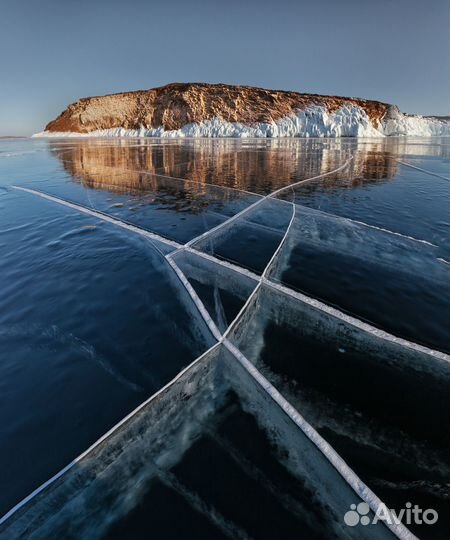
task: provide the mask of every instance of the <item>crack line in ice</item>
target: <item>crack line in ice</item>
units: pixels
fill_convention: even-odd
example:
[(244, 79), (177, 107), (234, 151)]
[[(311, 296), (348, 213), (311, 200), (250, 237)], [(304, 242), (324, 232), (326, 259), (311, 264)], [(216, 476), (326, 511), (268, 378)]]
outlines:
[(312, 181), (340, 171), (347, 167), (353, 158), (352, 156), (345, 161), (343, 165), (333, 170), (316, 176), (311, 178), (304, 179), (289, 185), (280, 188), (268, 194), (222, 223), (189, 241), (184, 245), (189, 247), (192, 246), (199, 241), (204, 239), (226, 226), (228, 226), (232, 223), (258, 206), (262, 203), (270, 198), (276, 197), (279, 194), (300, 184)]
[[(264, 277), (264, 285), (294, 298), (303, 303), (315, 308), (362, 330), (381, 339), (392, 342), (444, 361), (450, 363), (450, 356), (443, 352), (407, 340), (389, 333), (355, 317), (312, 297), (310, 297), (298, 291), (292, 289), (283, 284), (272, 281)], [(258, 282), (261, 276), (247, 269), (225, 260), (217, 258), (209, 254), (197, 250), (193, 248), (183, 248), (187, 252), (215, 263), (235, 272), (239, 273)], [(450, 263), (441, 258), (442, 263), (450, 264)]]
[(371, 325), (357, 318), (347, 314), (335, 308), (316, 299), (278, 283), (264, 279), (264, 284), (271, 288), (275, 289), (284, 294), (295, 298), (305, 304), (309, 305), (362, 330), (365, 332), (380, 338), (414, 350), (444, 361), (450, 364), (450, 356), (444, 352), (438, 351), (394, 335)]
[[(438, 248), (439, 246), (428, 241), (423, 239), (418, 239), (414, 237), (407, 235), (394, 231), (389, 230), (381, 227), (366, 223), (358, 220), (354, 220), (349, 218), (344, 217), (342, 218), (351, 222), (359, 224), (364, 226), (370, 228), (384, 232), (393, 235), (399, 236), (418, 243), (422, 243), (430, 246)], [(330, 214), (326, 214), (334, 216), (334, 214)], [(337, 215), (336, 215), (336, 217), (342, 217)]]
[(289, 223), (287, 227), (284, 235), (277, 248), (273, 254), (271, 258), (264, 269), (261, 276), (261, 280), (264, 280), (268, 275), (275, 261), (282, 249), (286, 241), (294, 222), (296, 214), (296, 205), (292, 202), (292, 215)]
[[(305, 419), (260, 372), (243, 354), (240, 350), (229, 341), (227, 337), (233, 327), (237, 324), (248, 307), (252, 303), (263, 283), (267, 281), (265, 276), (269, 270), (286, 239), (295, 217), (295, 204), (292, 204), (293, 210), (291, 220), (279, 245), (266, 266), (255, 287), (242, 308), (222, 336), (199, 298), (178, 266), (174, 262), (174, 270), (178, 269), (183, 278), (179, 277), (202, 314), (206, 312), (205, 322), (220, 335), (219, 343), (223, 344), (232, 355), (255, 381), (302, 431), (313, 443), (360, 498), (368, 504), (375, 514), (382, 502), (375, 494), (356, 474), (339, 455)], [(396, 524), (394, 520), (385, 525), (401, 540), (418, 540), (403, 524)], [(173, 262), (172, 257), (176, 252), (166, 256), (167, 260)]]
[[(375, 514), (382, 502), (370, 488), (364, 483), (331, 446), (278, 391), (241, 352), (241, 351), (225, 338), (222, 342), (247, 372), (298, 427), (334, 467), (348, 484), (362, 500), (366, 502)], [(396, 524), (393, 518), (386, 525), (400, 540), (419, 540), (402, 523)]]
[(55, 197), (46, 193), (29, 188), (13, 185), (11, 188), (39, 196), (50, 201), (63, 205), (78, 211), (92, 216), (120, 227), (168, 245), (172, 247), (178, 248), (182, 245), (177, 242), (151, 232), (146, 229), (130, 223), (122, 219), (118, 219), (106, 213), (99, 210), (94, 210), (79, 204), (71, 202), (59, 197)]
[[(250, 270), (203, 252), (184, 244), (184, 245), (132, 224), (99, 211), (95, 211), (78, 204), (72, 203), (63, 199), (49, 195), (39, 191), (19, 186), (10, 186), (14, 189), (20, 190), (43, 198), (97, 218), (135, 233), (175, 248), (178, 252), (183, 250), (210, 261), (253, 279), (258, 282), (261, 277)], [(264, 283), (269, 287), (276, 289), (284, 294), (291, 296), (304, 303), (312, 306), (330, 315), (380, 338), (399, 344), (450, 363), (450, 356), (444, 353), (396, 336), (373, 326), (324, 303), (288, 287), (265, 278)], [(450, 264), (443, 259), (439, 259), (444, 263)], [(292, 204), (286, 201), (287, 204)]]
[[(231, 223), (257, 206), (263, 201), (298, 184), (313, 179), (306, 179), (289, 186), (284, 187), (262, 198), (217, 227), (210, 230), (182, 246), (176, 243), (169, 242), (176, 247), (176, 251), (164, 257), (185, 288), (217, 342), (210, 350), (222, 343), (252, 377), (270, 396), (318, 448), (354, 490), (375, 512), (381, 502), (375, 494), (364, 484), (335, 451), (265, 378), (257, 369), (226, 337), (257, 294), (263, 283), (278, 289), (285, 289), (269, 281), (266, 276), (283, 246), (294, 220), (296, 206), (292, 203), (293, 212), (290, 222), (280, 243), (265, 268), (261, 276), (257, 278), (257, 285), (241, 310), (226, 332), (222, 335), (195, 291), (184, 274), (172, 258), (174, 254), (185, 249), (191, 251), (189, 247), (199, 239), (207, 237), (212, 233)], [(131, 413), (78, 458), (16, 506), (0, 520), (0, 524), (7, 519), (21, 506), (66, 472), (95, 446), (104, 440), (138, 410), (142, 408), (144, 404)], [(159, 237), (145, 230), (112, 218), (105, 214), (84, 209), (85, 212), (153, 239), (161, 241)], [(389, 527), (400, 539), (415, 538), (402, 524), (394, 524)], [(77, 205), (25, 188), (18, 188), (57, 202), (61, 202), (70, 208), (77, 209)], [(289, 292), (303, 301), (307, 299), (309, 304), (321, 304), (333, 313), (338, 311), (303, 295)], [(183, 370), (169, 383), (154, 396), (156, 396), (169, 386), (194, 364), (202, 359), (204, 354)], [(350, 162), (350, 158), (339, 170), (345, 167)], [(367, 323), (357, 322), (365, 327)], [(192, 251), (198, 253), (194, 248)]]
[[(418, 243), (422, 243), (433, 247), (440, 248), (436, 245), (427, 240), (417, 238), (384, 228), (361, 221), (337, 214), (330, 213), (318, 208), (312, 208), (303, 204), (295, 203), (298, 206), (307, 210), (319, 213), (320, 214), (331, 217), (350, 223), (354, 223), (383, 232), (393, 235), (398, 236)], [(290, 204), (290, 202), (282, 199), (277, 199), (281, 202)]]
[[(222, 343), (235, 358), (274, 401), (305, 434), (317, 447), (353, 489), (375, 512), (381, 503), (380, 499), (367, 487), (337, 453), (269, 382), (257, 369), (227, 338), (231, 329), (240, 319), (242, 314), (255, 297), (262, 285), (266, 283), (277, 289), (282, 287), (269, 281), (266, 276), (282, 247), (287, 237), (295, 217), (295, 204), (291, 202), (293, 211), (291, 219), (280, 243), (265, 268), (261, 276), (257, 277), (257, 285), (238, 314), (223, 336), (184, 274), (172, 258), (174, 254), (190, 247), (193, 242), (188, 242), (183, 246), (170, 242), (178, 248), (172, 253), (164, 256), (168, 263), (182, 283), (217, 342), (207, 353)], [(184, 373), (204, 357), (204, 353), (155, 394), (117, 424), (87, 450), (72, 462), (17, 505), (0, 519), (0, 524), (5, 521), (22, 506), (46, 487), (64, 474), (96, 446), (106, 439), (121, 425), (152, 399), (170, 386)], [(26, 188), (14, 187), (65, 205), (76, 210), (80, 210), (148, 237), (152, 239), (161, 241), (157, 235), (115, 219), (111, 218), (107, 215), (100, 212), (96, 212), (36, 191)], [(307, 179), (279, 189), (266, 196), (220, 225), (194, 239), (194, 242), (231, 223), (257, 206), (263, 201), (294, 186), (312, 179)], [(393, 524), (388, 526), (399, 539), (411, 539), (415, 538), (403, 524)], [(337, 170), (341, 170), (350, 163), (351, 158)], [(316, 301), (307, 297), (310, 304), (315, 305)], [(331, 311), (338, 311), (327, 306)], [(298, 298), (305, 296), (299, 294)]]
[(226, 186), (219, 185), (206, 182), (197, 181), (195, 180), (171, 176), (158, 173), (154, 173), (146, 171), (128, 171), (131, 172), (136, 172), (140, 174), (155, 176), (162, 178), (171, 180), (175, 180), (184, 183), (193, 183), (201, 185), (205, 185), (216, 188), (219, 188), (223, 190), (228, 190), (246, 194), (261, 198), (263, 197), (263, 195), (243, 189)]
[[(152, 172), (144, 170), (129, 169), (125, 168), (114, 167), (114, 171), (132, 173), (140, 174), (145, 175), (162, 178), (170, 180), (174, 180), (183, 183), (191, 183), (208, 186), (225, 190), (229, 190), (247, 194), (250, 195), (261, 198), (264, 196), (252, 191), (245, 190), (228, 186), (224, 186), (196, 180), (179, 177), (170, 176), (157, 172)], [(133, 186), (121, 184), (122, 186), (132, 188)], [(65, 161), (71, 162), (67, 160), (60, 160)]]
[(195, 291), (192, 286), (189, 282), (185, 275), (173, 259), (171, 254), (164, 256), (170, 266), (177, 276), (187, 291), (200, 313), (205, 322), (216, 340), (220, 342), (222, 335), (220, 331), (212, 319), (209, 313)]
[(247, 299), (242, 308), (228, 327), (223, 336), (223, 339), (227, 339), (227, 337), (231, 332), (234, 327), (239, 321), (249, 306), (253, 301), (262, 285), (266, 281), (266, 277), (272, 266), (276, 258), (280, 252), (287, 238), (295, 219), (295, 211), (296, 205), (292, 203), (292, 216), (284, 234), (277, 248), (274, 252), (271, 258), (265, 267), (261, 275), (258, 279), (257, 285)]
[(427, 170), (416, 166), (411, 164), (411, 163), (398, 159), (396, 160), (403, 165), (407, 166), (425, 173), (439, 178), (450, 182), (450, 178), (444, 176)]
[(0, 517), (0, 526), (4, 523), (14, 514), (27, 503), (64, 475), (81, 461), (140, 411), (164, 392), (172, 386), (186, 373), (191, 370), (194, 366), (202, 361), (204, 357), (208, 356), (212, 351), (221, 344), (217, 342), (187, 366), (180, 371), (177, 375), (160, 389), (139, 405), (110, 429), (83, 452), (57, 473), (42, 484), (8, 511), (7, 513)]

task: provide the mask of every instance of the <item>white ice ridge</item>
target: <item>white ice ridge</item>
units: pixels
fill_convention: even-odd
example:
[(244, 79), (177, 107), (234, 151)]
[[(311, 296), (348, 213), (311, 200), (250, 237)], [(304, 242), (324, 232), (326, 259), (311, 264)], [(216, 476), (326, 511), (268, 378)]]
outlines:
[(450, 136), (450, 124), (446, 121), (418, 116), (408, 116), (396, 111), (390, 113), (389, 118), (382, 121), (380, 125), (375, 126), (371, 121), (363, 108), (355, 105), (347, 105), (332, 113), (328, 112), (325, 107), (317, 106), (307, 108), (273, 122), (263, 122), (250, 125), (237, 122), (231, 123), (218, 118), (214, 118), (198, 123), (190, 123), (177, 130), (166, 130), (162, 127), (148, 129), (144, 127), (137, 129), (113, 128), (93, 131), (89, 133), (65, 132), (51, 132), (45, 131), (36, 134), (32, 137), (150, 137), (173, 138), (218, 138), (222, 137), (241, 138), (331, 137), (363, 137), (408, 136), (423, 137), (438, 136), (445, 137)]

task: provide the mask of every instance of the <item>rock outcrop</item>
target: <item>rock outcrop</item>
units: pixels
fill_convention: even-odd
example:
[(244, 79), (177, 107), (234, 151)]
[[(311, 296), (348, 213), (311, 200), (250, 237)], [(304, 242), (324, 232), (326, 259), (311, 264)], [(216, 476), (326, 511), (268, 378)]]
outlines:
[[(381, 102), (356, 98), (329, 96), (219, 84), (193, 83), (174, 83), (165, 86), (148, 90), (121, 93), (97, 97), (83, 98), (72, 104), (54, 120), (47, 125), (42, 135), (82, 135), (129, 136), (193, 136), (206, 137), (223, 136), (246, 137), (327, 136), (381, 136), (387, 128), (401, 132), (405, 117), (396, 108)], [(446, 124), (438, 120), (424, 118), (422, 122), (439, 126)]]

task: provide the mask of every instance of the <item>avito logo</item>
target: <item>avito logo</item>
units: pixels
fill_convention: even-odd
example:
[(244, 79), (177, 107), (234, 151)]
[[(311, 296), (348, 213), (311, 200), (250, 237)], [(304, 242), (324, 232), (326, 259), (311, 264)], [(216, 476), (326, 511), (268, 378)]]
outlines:
[(380, 504), (372, 518), (369, 516), (370, 508), (367, 503), (361, 502), (360, 504), (350, 504), (350, 510), (345, 513), (344, 517), (344, 521), (346, 525), (353, 527), (359, 524), (366, 526), (366, 525), (375, 524), (381, 521), (391, 525), (402, 523), (406, 525), (415, 524), (422, 525), (420, 524), (433, 525), (438, 521), (438, 513), (436, 510), (429, 508), (423, 510), (417, 505), (413, 505), (409, 502), (406, 503), (405, 508), (400, 509), (397, 513), (394, 509), (390, 509), (383, 503)]

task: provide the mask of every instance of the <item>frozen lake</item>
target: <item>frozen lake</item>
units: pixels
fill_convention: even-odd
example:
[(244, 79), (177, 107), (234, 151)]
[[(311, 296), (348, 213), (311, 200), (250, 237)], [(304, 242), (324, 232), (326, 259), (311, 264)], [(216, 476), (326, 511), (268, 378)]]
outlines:
[(385, 139), (187, 140), (131, 139), (0, 140), (0, 151), (0, 501), (0, 538), (145, 539), (173, 540), (186, 532), (198, 539), (396, 538), (409, 533), (401, 527), (345, 525), (343, 517), (351, 504), (366, 502), (373, 512), (380, 499), (391, 508), (403, 508), (408, 501), (440, 512), (437, 525), (409, 527), (419, 538), (448, 538), (448, 433), (450, 293), (449, 139)]

